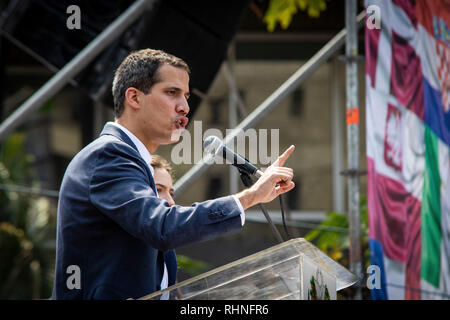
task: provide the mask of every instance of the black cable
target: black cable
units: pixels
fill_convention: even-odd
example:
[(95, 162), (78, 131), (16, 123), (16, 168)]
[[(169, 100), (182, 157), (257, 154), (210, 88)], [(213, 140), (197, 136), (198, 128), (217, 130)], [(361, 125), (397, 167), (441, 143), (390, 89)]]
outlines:
[[(285, 242), (278, 230), (273, 223), (267, 211), (264, 206), (260, 202), (259, 206), (265, 216), (265, 217), (269, 224), (275, 236), (280, 243), (281, 243)], [(246, 171), (238, 167), (238, 172), (239, 170), (241, 180), (246, 187), (250, 187), (254, 182)]]
[(279, 196), (280, 206), (282, 217), (282, 221), (284, 230), (286, 234), (286, 236), (288, 240), (292, 239), (292, 238), (289, 233), (286, 223), (285, 219), (284, 204), (283, 197), (282, 199), (283, 194), (280, 194)]
[(279, 243), (283, 243), (284, 241), (284, 240), (276, 227), (272, 221), (266, 209), (263, 205), (264, 204), (259, 203), (259, 206), (266, 218), (275, 236), (279, 242)]

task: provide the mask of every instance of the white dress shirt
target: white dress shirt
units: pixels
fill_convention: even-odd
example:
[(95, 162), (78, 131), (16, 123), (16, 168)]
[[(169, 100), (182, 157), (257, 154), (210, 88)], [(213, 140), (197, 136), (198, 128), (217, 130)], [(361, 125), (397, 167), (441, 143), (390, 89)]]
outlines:
[[(152, 157), (150, 153), (143, 143), (132, 133), (127, 129), (123, 126), (115, 122), (109, 122), (107, 123), (115, 126), (124, 132), (130, 138), (137, 148), (140, 155), (148, 166), (151, 172), (154, 178), (154, 170), (151, 165)], [(168, 284), (168, 274), (166, 264), (164, 264), (164, 272), (161, 284), (161, 290), (167, 288)], [(238, 206), (240, 210), (241, 214), (240, 214), (242, 226), (244, 225), (245, 221), (245, 213), (241, 204), (237, 197), (233, 195), (233, 198)]]

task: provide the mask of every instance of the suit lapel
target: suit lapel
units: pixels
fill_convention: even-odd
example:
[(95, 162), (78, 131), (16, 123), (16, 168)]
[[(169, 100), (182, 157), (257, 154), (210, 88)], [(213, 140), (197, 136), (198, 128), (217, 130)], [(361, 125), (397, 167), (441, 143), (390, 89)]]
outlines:
[[(106, 123), (101, 133), (100, 132), (100, 136), (106, 135), (110, 135), (115, 137), (131, 146), (136, 152), (139, 156), (140, 160), (141, 158), (143, 162), (145, 162), (140, 155), (137, 147), (136, 146), (124, 131), (123, 131), (119, 128), (109, 123)], [(156, 186), (151, 172), (149, 168), (150, 164), (147, 164), (146, 167), (149, 177), (149, 182), (150, 186), (155, 193), (156, 195), (157, 193)]]
[(105, 135), (111, 135), (119, 139), (128, 144), (132, 147), (139, 153), (138, 149), (136, 146), (128, 136), (127, 134), (117, 127), (109, 123), (106, 123), (101, 133), (100, 132), (100, 136)]

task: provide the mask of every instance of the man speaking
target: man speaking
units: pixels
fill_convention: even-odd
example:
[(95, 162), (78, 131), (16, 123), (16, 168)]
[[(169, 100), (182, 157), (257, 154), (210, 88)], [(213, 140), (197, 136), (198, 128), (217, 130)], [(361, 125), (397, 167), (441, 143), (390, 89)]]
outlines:
[(164, 270), (164, 252), (190, 243), (207, 240), (241, 231), (245, 220), (244, 210), (256, 204), (272, 201), (275, 197), (292, 189), (293, 170), (282, 166), (294, 149), (293, 145), (281, 155), (264, 173), (253, 186), (237, 194), (197, 203), (187, 207), (172, 205), (158, 197), (150, 166), (152, 153), (161, 145), (176, 143), (188, 122), (189, 68), (183, 60), (159, 50), (143, 49), (127, 56), (116, 71), (112, 87), (115, 121), (107, 123), (99, 137), (84, 148), (73, 158), (66, 171), (61, 185), (57, 217), (57, 237), (55, 278), (52, 299), (117, 299), (138, 298), (161, 289)]

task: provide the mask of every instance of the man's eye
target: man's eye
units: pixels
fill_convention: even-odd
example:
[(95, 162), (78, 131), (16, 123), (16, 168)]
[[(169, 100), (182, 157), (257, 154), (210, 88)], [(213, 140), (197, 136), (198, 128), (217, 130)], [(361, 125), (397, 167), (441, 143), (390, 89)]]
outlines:
[(160, 193), (162, 192), (162, 189), (161, 188), (157, 188), (157, 192)]

